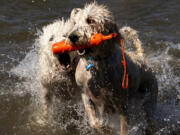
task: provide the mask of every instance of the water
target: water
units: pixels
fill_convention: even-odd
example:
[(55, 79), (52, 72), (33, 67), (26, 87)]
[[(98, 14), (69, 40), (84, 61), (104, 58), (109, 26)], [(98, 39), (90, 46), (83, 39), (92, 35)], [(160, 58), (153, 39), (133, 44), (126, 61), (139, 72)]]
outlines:
[[(63, 135), (74, 134), (96, 134), (88, 127), (87, 119), (81, 103), (65, 107), (66, 110), (73, 108), (77, 112), (71, 112), (68, 117), (75, 114), (77, 119), (71, 118), (63, 123), (61, 122), (52, 121), (51, 124), (45, 124), (41, 117), (41, 113), (39, 97), (39, 81), (37, 69), (38, 69), (38, 49), (37, 38), (41, 30), (42, 26), (48, 24), (54, 20), (63, 17), (68, 18), (71, 10), (76, 7), (81, 7), (88, 1), (82, 0), (73, 1), (73, 0), (60, 1), (56, 0), (15, 0), (1, 0), (0, 3), (0, 135), (55, 135), (59, 134)], [(143, 45), (147, 58), (152, 65), (157, 74), (159, 89), (159, 102), (172, 106), (177, 109), (180, 109), (180, 28), (180, 0), (119, 0), (103, 1), (101, 0), (97, 3), (102, 3), (107, 5), (115, 15), (116, 21), (119, 27), (126, 25), (128, 25), (139, 31), (140, 37), (144, 44)], [(161, 128), (158, 133), (166, 127)], [(60, 108), (64, 107), (62, 104)], [(63, 114), (61, 111), (59, 115)]]

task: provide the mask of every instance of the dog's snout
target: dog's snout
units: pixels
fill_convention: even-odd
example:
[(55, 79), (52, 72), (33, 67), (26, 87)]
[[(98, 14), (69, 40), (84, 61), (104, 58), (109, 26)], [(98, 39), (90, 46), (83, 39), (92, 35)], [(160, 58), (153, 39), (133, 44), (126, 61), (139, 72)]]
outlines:
[(70, 35), (69, 38), (72, 43), (74, 43), (78, 41), (79, 37), (79, 36), (73, 33), (73, 34)]

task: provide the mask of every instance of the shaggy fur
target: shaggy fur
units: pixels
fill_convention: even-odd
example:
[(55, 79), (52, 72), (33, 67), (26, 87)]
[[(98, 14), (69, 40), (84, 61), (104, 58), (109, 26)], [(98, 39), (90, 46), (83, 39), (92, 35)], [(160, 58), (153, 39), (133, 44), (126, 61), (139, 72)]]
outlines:
[(53, 23), (48, 25), (43, 28), (43, 30), (42, 34), (39, 39), (40, 49), (39, 55), (40, 59), (39, 61), (40, 71), (41, 92), (41, 96), (43, 107), (43, 108), (45, 115), (47, 115), (50, 109), (49, 110), (52, 100), (52, 98), (55, 94), (55, 96), (59, 96), (62, 101), (71, 99), (72, 100), (75, 93), (76, 85), (75, 81), (74, 72), (77, 62), (76, 60), (77, 58), (74, 53), (75, 52), (72, 52), (68, 54), (53, 54), (52, 49), (52, 44), (60, 41), (65, 40), (65, 35), (72, 29), (73, 25), (69, 20), (65, 21), (62, 19), (63, 20), (58, 20)]
[[(144, 99), (143, 105), (146, 112), (146, 107), (152, 110), (154, 106), (156, 101), (157, 91), (157, 85), (155, 76), (153, 74), (151, 69), (145, 59), (143, 51), (141, 47), (141, 42), (138, 38), (137, 32), (129, 27), (123, 27), (119, 32), (111, 12), (105, 6), (96, 4), (95, 2), (84, 6), (86, 7), (79, 9), (74, 9), (71, 14), (71, 18), (70, 19), (74, 25), (72, 29), (68, 33), (68, 38), (65, 40), (75, 45), (77, 44), (79, 45), (88, 44), (91, 36), (95, 33), (102, 33), (106, 35), (110, 33), (118, 33), (124, 38), (124, 41), (129, 41), (137, 50), (137, 52), (131, 52), (125, 51), (125, 58), (126, 58), (129, 80), (129, 85), (127, 89), (122, 89), (122, 77), (124, 72), (122, 62), (122, 52), (119, 43), (119, 39), (115, 38), (114, 39), (103, 42), (103, 45), (89, 49), (85, 49), (83, 54), (81, 54), (81, 57), (77, 66), (75, 76), (77, 84), (82, 90), (82, 98), (89, 120), (90, 126), (97, 129), (98, 131), (102, 132), (103, 124), (103, 118), (104, 112), (110, 113), (117, 112), (120, 117), (120, 135), (128, 135), (128, 129), (127, 127), (128, 123), (128, 113), (127, 111), (129, 107), (131, 99), (137, 95), (140, 95), (140, 98)], [(89, 70), (85, 69), (89, 62), (88, 57), (91, 57), (94, 65), (94, 67)]]

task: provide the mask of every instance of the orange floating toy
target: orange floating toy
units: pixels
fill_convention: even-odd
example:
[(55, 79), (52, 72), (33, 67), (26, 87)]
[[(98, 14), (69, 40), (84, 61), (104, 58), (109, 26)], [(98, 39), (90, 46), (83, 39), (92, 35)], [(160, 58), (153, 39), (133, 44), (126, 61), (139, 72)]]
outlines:
[(84, 45), (75, 45), (69, 44), (64, 41), (59, 42), (52, 45), (52, 49), (53, 53), (58, 54), (56, 53), (61, 53), (73, 51), (80, 50), (85, 48), (89, 48), (100, 45), (104, 40), (111, 39), (117, 36), (117, 34), (116, 33), (112, 33), (106, 36), (102, 35), (104, 34), (98, 33), (96, 34), (94, 34), (89, 41), (90, 44)]

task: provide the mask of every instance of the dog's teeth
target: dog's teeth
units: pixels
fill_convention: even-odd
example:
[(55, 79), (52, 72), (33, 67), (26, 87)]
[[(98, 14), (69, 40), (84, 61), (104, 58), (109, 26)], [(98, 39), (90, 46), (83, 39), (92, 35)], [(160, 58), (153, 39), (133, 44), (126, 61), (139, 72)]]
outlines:
[(67, 65), (66, 68), (69, 68), (70, 66), (71, 65)]

